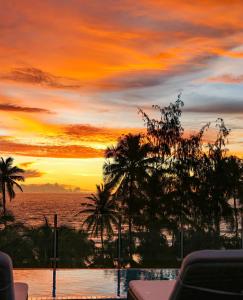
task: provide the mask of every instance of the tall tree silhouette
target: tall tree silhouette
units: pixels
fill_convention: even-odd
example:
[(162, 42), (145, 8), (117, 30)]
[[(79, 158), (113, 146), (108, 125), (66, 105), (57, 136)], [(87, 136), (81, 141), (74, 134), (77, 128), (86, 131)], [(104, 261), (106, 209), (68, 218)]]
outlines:
[(177, 143), (177, 148), (173, 158), (171, 166), (173, 177), (173, 185), (174, 191), (172, 192), (175, 197), (174, 199), (176, 203), (172, 204), (175, 210), (178, 209), (176, 215), (184, 224), (196, 226), (199, 228), (203, 225), (203, 220), (199, 217), (202, 216), (201, 211), (200, 194), (199, 196), (201, 181), (201, 173), (202, 159), (204, 155), (202, 141), (205, 131), (209, 126), (209, 124), (205, 124), (198, 133), (195, 133), (187, 137), (182, 136)]
[(158, 113), (158, 118), (151, 117), (142, 110), (139, 111), (142, 116), (144, 122), (147, 130), (146, 137), (149, 142), (153, 147), (152, 160), (153, 158), (153, 166), (160, 174), (160, 179), (161, 189), (165, 190), (164, 198), (166, 197), (171, 198), (165, 209), (173, 216), (176, 206), (180, 209), (175, 201), (175, 183), (176, 177), (174, 163), (177, 158), (177, 153), (184, 131), (180, 120), (182, 111), (181, 111), (184, 104), (181, 99), (181, 95), (179, 94), (177, 99), (174, 103), (170, 103), (169, 106), (163, 107), (157, 105), (153, 106), (154, 110)]
[(234, 219), (235, 236), (238, 238), (239, 229), (238, 228), (240, 213), (239, 208), (239, 204), (241, 204), (243, 200), (243, 165), (242, 160), (235, 156), (232, 156), (232, 155), (227, 157), (226, 161), (227, 165), (227, 178), (228, 184), (227, 182), (228, 190), (228, 198), (229, 198), (233, 199)]
[(230, 187), (228, 178), (229, 178), (227, 159), (227, 150), (226, 145), (228, 136), (230, 131), (225, 125), (223, 120), (219, 118), (216, 125), (218, 131), (216, 139), (213, 143), (208, 144), (209, 149), (207, 158), (205, 155), (204, 165), (206, 168), (206, 181), (204, 186), (207, 194), (205, 200), (209, 209), (209, 215), (211, 214), (214, 229), (219, 236), (220, 233), (220, 223), (222, 219), (228, 222), (232, 222), (233, 219), (232, 214), (232, 208), (228, 200), (229, 200), (228, 196)]
[(204, 131), (204, 127), (199, 133), (187, 138), (183, 138), (184, 130), (181, 123), (181, 118), (182, 108), (184, 104), (181, 99), (181, 95), (179, 95), (176, 101), (168, 106), (163, 108), (157, 105), (153, 107), (158, 114), (157, 118), (152, 118), (142, 110), (140, 110), (147, 129), (147, 138), (154, 148), (153, 156), (154, 162), (154, 167), (159, 170), (161, 175), (160, 180), (161, 187), (166, 191), (160, 201), (164, 202), (166, 198), (170, 199), (166, 206), (167, 214), (170, 214), (174, 222), (178, 224), (176, 226), (177, 228), (182, 221), (183, 214), (187, 216), (189, 215), (189, 194), (192, 189), (193, 172), (192, 172), (200, 151), (201, 151), (201, 139)]
[(154, 152), (155, 156), (160, 158), (160, 166), (164, 168), (165, 166), (165, 162), (169, 163), (169, 159), (174, 155), (177, 149), (177, 144), (180, 140), (183, 134), (184, 130), (181, 124), (180, 118), (182, 112), (181, 110), (184, 104), (181, 99), (181, 95), (179, 93), (177, 100), (173, 103), (166, 107), (161, 107), (157, 105), (152, 106), (156, 112), (160, 113), (159, 114), (158, 118), (151, 118), (144, 111), (140, 109), (139, 112), (142, 116), (147, 130), (146, 136), (149, 142), (154, 148)]
[(22, 191), (22, 188), (18, 182), (24, 181), (24, 176), (21, 175), (24, 173), (24, 170), (16, 166), (13, 166), (14, 159), (12, 157), (8, 157), (5, 161), (2, 157), (0, 163), (0, 175), (1, 189), (2, 195), (3, 213), (5, 216), (6, 212), (6, 193), (8, 193), (10, 201), (15, 197), (15, 193), (14, 188), (15, 187)]
[(86, 215), (83, 224), (87, 226), (87, 230), (91, 232), (91, 236), (98, 237), (100, 235), (101, 241), (102, 254), (104, 258), (104, 234), (113, 234), (114, 226), (117, 226), (117, 211), (116, 204), (114, 200), (111, 195), (110, 191), (107, 185), (100, 184), (96, 186), (97, 190), (96, 194), (91, 194), (91, 196), (85, 198), (90, 201), (81, 204), (82, 207), (85, 207), (78, 213)]
[(139, 202), (136, 200), (139, 193), (139, 189), (148, 176), (148, 170), (151, 166), (151, 160), (148, 155), (152, 149), (148, 143), (144, 143), (142, 139), (142, 135), (138, 134), (136, 135), (128, 134), (120, 138), (116, 146), (111, 148), (108, 148), (105, 153), (106, 161), (103, 168), (105, 181), (108, 182), (115, 191), (116, 195), (122, 199), (122, 205), (128, 218), (129, 236), (129, 244), (130, 258), (132, 258), (132, 225), (133, 215), (139, 213)]

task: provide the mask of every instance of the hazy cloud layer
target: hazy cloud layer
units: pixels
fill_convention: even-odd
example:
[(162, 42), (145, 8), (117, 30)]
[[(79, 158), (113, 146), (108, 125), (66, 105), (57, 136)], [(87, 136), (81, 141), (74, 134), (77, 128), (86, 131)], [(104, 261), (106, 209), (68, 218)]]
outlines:
[(41, 108), (31, 107), (22, 106), (6, 103), (0, 103), (0, 111), (18, 112), (33, 113), (53, 113), (50, 110)]
[(9, 80), (22, 83), (27, 83), (37, 85), (42, 85), (47, 87), (56, 88), (75, 88), (73, 89), (80, 87), (75, 80), (68, 78), (59, 77), (34, 67), (19, 67), (11, 71), (6, 74), (1, 74), (0, 79)]
[(243, 75), (224, 74), (222, 75), (208, 78), (209, 83), (210, 82), (232, 84), (242, 84), (243, 82)]
[(232, 100), (228, 102), (223, 101), (222, 102), (212, 103), (205, 103), (201, 105), (185, 107), (183, 109), (184, 112), (201, 113), (212, 113), (218, 116), (220, 115), (218, 114), (243, 114), (243, 101), (236, 101)]
[(47, 183), (45, 184), (23, 184), (22, 186), (25, 193), (68, 193), (73, 192), (77, 193), (81, 192), (81, 191), (79, 187), (71, 187), (67, 185), (64, 185), (56, 183), (54, 184)]

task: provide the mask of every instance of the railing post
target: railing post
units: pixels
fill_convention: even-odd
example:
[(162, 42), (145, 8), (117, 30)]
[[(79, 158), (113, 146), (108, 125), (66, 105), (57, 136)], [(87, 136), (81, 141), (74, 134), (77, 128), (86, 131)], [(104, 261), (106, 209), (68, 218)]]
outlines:
[(121, 286), (120, 288), (121, 282), (120, 284), (121, 280), (121, 272), (120, 267), (117, 271), (117, 296), (120, 297), (120, 292)]
[(118, 225), (118, 269), (122, 268), (121, 267), (121, 216), (119, 216)]
[(117, 249), (117, 257), (116, 261), (117, 273), (117, 296), (120, 297), (120, 289), (121, 273), (119, 272), (121, 272), (120, 268), (121, 270), (121, 217), (119, 214), (118, 221), (118, 232)]
[(243, 250), (243, 213), (241, 210), (241, 247)]
[(53, 259), (52, 257), (53, 263), (53, 280), (52, 297), (55, 298), (56, 296), (56, 277), (57, 259), (57, 214), (55, 214), (54, 217), (54, 223), (53, 240)]
[(183, 224), (181, 221), (181, 225), (180, 236), (181, 234), (180, 244), (181, 248), (180, 246), (180, 257), (181, 261), (183, 261), (184, 255), (184, 233), (183, 228)]

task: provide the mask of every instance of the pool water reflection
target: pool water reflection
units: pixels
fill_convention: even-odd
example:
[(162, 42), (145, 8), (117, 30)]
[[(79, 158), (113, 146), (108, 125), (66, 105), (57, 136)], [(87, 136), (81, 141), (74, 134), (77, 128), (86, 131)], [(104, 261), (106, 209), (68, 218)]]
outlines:
[[(71, 296), (75, 297), (86, 296), (108, 296), (106, 297), (122, 296), (126, 295), (128, 284), (130, 280), (139, 279), (153, 280), (164, 279), (174, 279), (178, 273), (178, 269), (123, 269), (119, 270), (113, 269), (58, 269), (57, 272), (56, 293), (57, 297)], [(52, 297), (52, 276), (53, 274), (51, 269), (14, 269), (14, 277), (15, 281), (20, 281), (28, 283), (29, 287), (29, 297)]]

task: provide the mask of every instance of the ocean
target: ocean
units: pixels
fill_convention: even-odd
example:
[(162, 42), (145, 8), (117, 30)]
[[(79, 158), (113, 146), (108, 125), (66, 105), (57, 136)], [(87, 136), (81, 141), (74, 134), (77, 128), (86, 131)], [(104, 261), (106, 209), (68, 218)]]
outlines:
[(58, 214), (58, 225), (69, 225), (77, 228), (81, 227), (83, 217), (81, 215), (77, 215), (81, 209), (81, 204), (88, 200), (84, 198), (88, 196), (88, 194), (74, 193), (18, 193), (12, 201), (7, 203), (7, 208), (12, 211), (17, 221), (19, 221), (27, 225), (38, 226), (44, 223), (46, 217), (51, 224), (53, 224), (54, 214)]
[[(45, 221), (46, 217), (48, 221), (53, 226), (54, 214), (57, 214), (58, 218), (58, 226), (63, 225), (68, 225), (73, 227), (77, 229), (82, 227), (81, 226), (85, 217), (85, 216), (81, 214), (77, 214), (82, 210), (81, 203), (89, 201), (85, 198), (91, 194), (84, 193), (25, 193), (18, 193), (12, 201), (7, 203), (7, 208), (12, 211), (15, 217), (16, 221), (20, 221), (26, 225), (35, 226), (42, 225)], [(221, 228), (222, 232), (229, 232), (225, 223), (226, 222), (221, 222)], [(241, 228), (240, 219), (239, 220), (239, 228)]]

